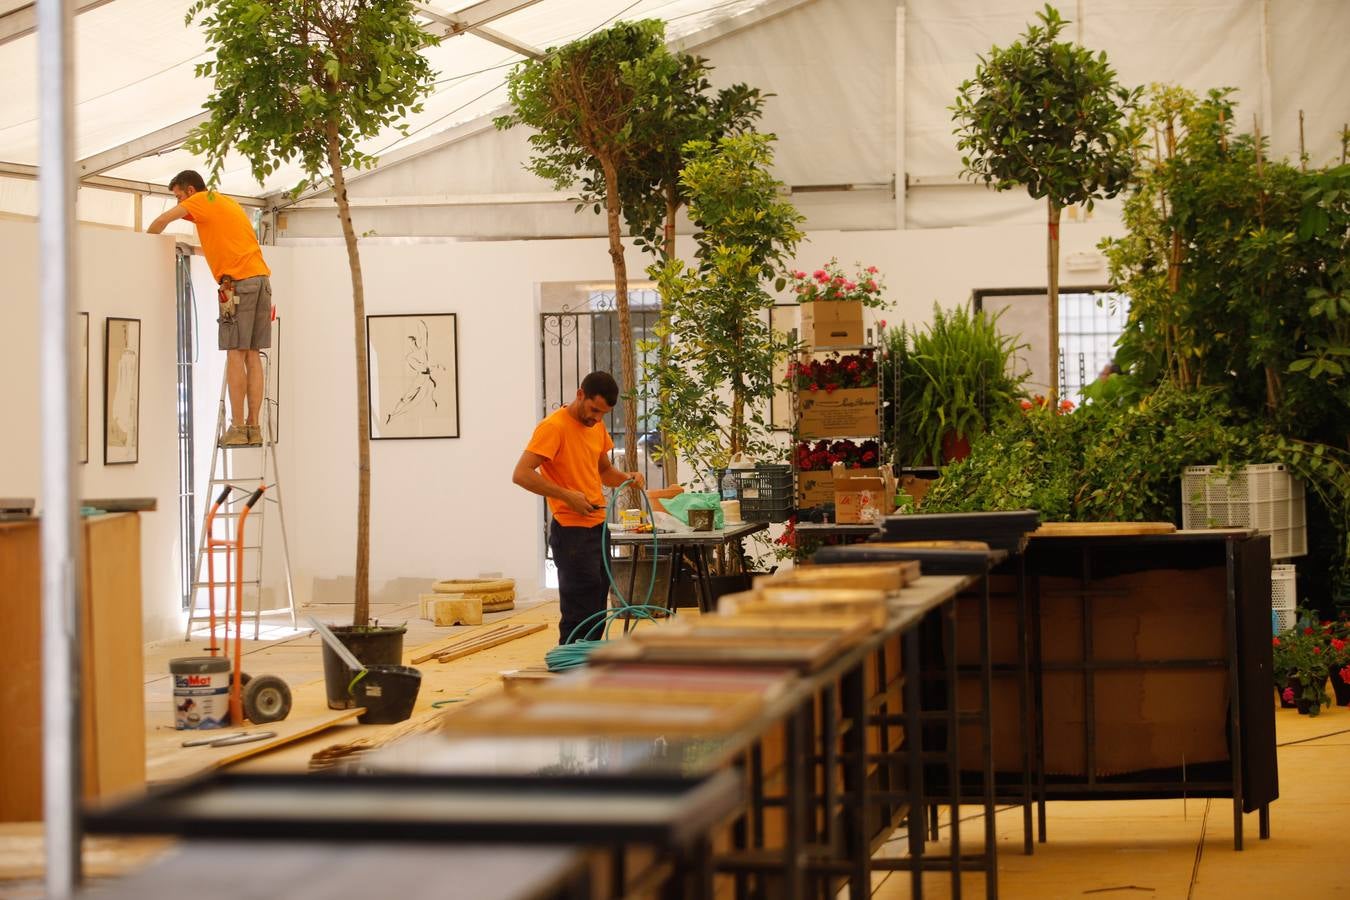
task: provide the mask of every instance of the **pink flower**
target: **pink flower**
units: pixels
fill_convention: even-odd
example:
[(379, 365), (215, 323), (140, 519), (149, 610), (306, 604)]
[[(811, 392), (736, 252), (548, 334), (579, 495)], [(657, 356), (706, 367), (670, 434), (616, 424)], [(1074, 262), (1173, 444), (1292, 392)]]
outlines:
[(884, 330), (887, 326), (887, 321), (883, 319), (878, 321), (879, 327)]
[(1295, 697), (1292, 687), (1286, 687), (1282, 693), (1282, 698), (1285, 703), (1294, 703)]
[(843, 285), (843, 290), (850, 292), (854, 291), (857, 287), (855, 283), (850, 281), (845, 281)]
[(870, 274), (877, 274), (878, 270), (876, 266), (868, 266), (865, 271)]
[(798, 279), (803, 279), (807, 277), (805, 272), (798, 270), (794, 270), (792, 274), (793, 278)]
[(878, 290), (877, 286), (875, 282), (870, 279), (864, 283), (864, 288), (869, 292), (874, 292)]
[(832, 280), (834, 284), (838, 285), (842, 285), (845, 280), (842, 275), (835, 275)]
[(812, 272), (812, 277), (821, 282), (826, 282), (829, 278), (828, 274), (823, 269), (819, 269)]

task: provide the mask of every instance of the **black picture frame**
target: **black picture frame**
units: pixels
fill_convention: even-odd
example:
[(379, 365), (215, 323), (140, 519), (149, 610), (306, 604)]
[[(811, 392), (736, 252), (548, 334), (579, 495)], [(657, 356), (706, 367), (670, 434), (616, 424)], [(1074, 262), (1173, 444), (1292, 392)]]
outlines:
[(105, 322), (103, 371), (104, 375), (103, 405), (104, 465), (124, 465), (137, 463), (139, 458), (139, 432), (141, 319), (106, 317)]
[(421, 314), (387, 314), (367, 316), (367, 393), (369, 409), (369, 432), (372, 440), (446, 439), (460, 437), (458, 382), (458, 322), (456, 313), (425, 313)]

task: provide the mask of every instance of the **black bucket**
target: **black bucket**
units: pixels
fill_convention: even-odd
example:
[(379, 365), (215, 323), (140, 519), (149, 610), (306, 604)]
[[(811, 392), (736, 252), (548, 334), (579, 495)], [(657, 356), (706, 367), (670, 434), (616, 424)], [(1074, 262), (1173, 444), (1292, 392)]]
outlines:
[(400, 665), (378, 665), (369, 667), (365, 675), (352, 686), (351, 693), (356, 706), (366, 707), (366, 712), (357, 717), (360, 724), (390, 724), (404, 721), (410, 717), (419, 692), (422, 674), (417, 668)]
[[(341, 642), (366, 666), (399, 666), (402, 661), (403, 638), (407, 627), (401, 626), (370, 628), (357, 630), (352, 626), (331, 627)], [(325, 642), (321, 645), (328, 706), (332, 709), (347, 709), (361, 704), (353, 703), (348, 687), (357, 672), (345, 665)]]

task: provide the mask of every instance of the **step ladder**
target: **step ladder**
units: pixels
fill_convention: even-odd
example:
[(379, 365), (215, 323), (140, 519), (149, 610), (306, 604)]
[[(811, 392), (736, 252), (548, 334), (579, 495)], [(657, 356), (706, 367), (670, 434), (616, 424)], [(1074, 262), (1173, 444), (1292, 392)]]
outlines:
[[(260, 487), (266, 487), (260, 502), (252, 511), (246, 532), (244, 580), (235, 602), (242, 603), (251, 593), (254, 599), (253, 620), (254, 640), (260, 638), (261, 616), (289, 612), (291, 627), (297, 626), (297, 613), (288, 548), (275, 448), (271, 427), (275, 400), (270, 395), (270, 354), (262, 350), (264, 395), (260, 410), (261, 446), (222, 447), (220, 442), (227, 430), (227, 378), (223, 375), (214, 437), (211, 469), (205, 499), (207, 509), (226, 485), (235, 488), (216, 514), (215, 535), (208, 535), (204, 526), (198, 538), (185, 641), (191, 641), (195, 623), (206, 619), (210, 608), (212, 583), (207, 579), (208, 554), (218, 554), (212, 563), (215, 572), (235, 572), (235, 564), (224, 545), (235, 541), (243, 509), (251, 494)], [(273, 516), (277, 517), (287, 606), (263, 610), (263, 553), (266, 521)], [(216, 582), (220, 597), (224, 597), (223, 582)]]

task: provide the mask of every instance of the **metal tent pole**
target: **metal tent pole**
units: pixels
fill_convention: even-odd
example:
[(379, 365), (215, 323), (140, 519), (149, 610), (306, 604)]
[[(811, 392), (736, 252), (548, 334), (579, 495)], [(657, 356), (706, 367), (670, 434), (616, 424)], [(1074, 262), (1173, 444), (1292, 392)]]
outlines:
[(80, 631), (81, 555), (79, 511), (75, 488), (75, 368), (72, 298), (75, 279), (72, 257), (76, 183), (74, 174), (71, 0), (38, 0), (37, 17), (40, 123), (39, 127), (40, 371), (42, 474), (42, 656), (43, 798), (46, 844), (46, 896), (59, 900), (71, 897), (81, 878), (81, 834)]

